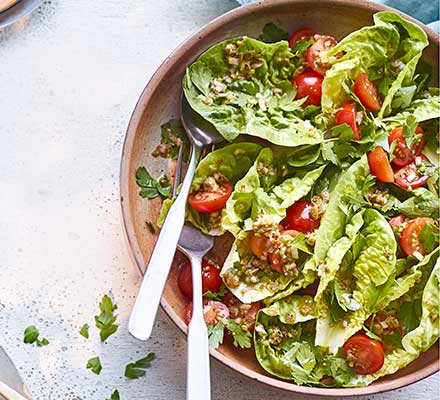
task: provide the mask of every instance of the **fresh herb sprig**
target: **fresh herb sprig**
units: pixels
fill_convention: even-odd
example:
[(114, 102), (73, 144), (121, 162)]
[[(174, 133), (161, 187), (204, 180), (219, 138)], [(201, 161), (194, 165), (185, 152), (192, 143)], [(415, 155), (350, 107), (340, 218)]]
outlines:
[(99, 357), (94, 357), (92, 358), (91, 358), (87, 361), (86, 368), (89, 369), (94, 373), (98, 375), (99, 375), (102, 369), (102, 366)]
[(145, 375), (146, 373), (146, 369), (150, 368), (152, 362), (155, 358), (155, 353), (151, 352), (147, 355), (147, 356), (141, 359), (136, 361), (137, 362), (127, 364), (125, 370), (125, 376), (129, 379), (137, 379)]
[(224, 337), (224, 329), (227, 328), (231, 333), (233, 337), (233, 344), (235, 347), (246, 348), (250, 348), (252, 335), (248, 330), (244, 330), (241, 325), (234, 320), (229, 318), (227, 319), (223, 319), (218, 322), (214, 325), (208, 326), (208, 331), (209, 343), (210, 347), (215, 349), (219, 347), (219, 345), (223, 343)]
[(167, 176), (163, 175), (157, 180), (154, 179), (145, 167), (139, 167), (136, 172), (136, 181), (140, 189), (139, 195), (144, 198), (153, 199), (159, 196), (169, 197), (171, 190), (171, 185), (169, 180)]
[(100, 310), (100, 314), (95, 316), (95, 320), (96, 326), (100, 331), (100, 337), (103, 342), (110, 336), (116, 332), (118, 328), (118, 326), (115, 322), (118, 316), (113, 313), (117, 309), (117, 305), (113, 303), (108, 295), (104, 295), (99, 305)]
[(35, 325), (31, 325), (26, 328), (24, 332), (24, 343), (31, 344), (35, 343), (38, 347), (40, 347), (48, 345), (49, 343), (48, 339), (44, 338), (40, 339), (40, 334), (38, 330)]

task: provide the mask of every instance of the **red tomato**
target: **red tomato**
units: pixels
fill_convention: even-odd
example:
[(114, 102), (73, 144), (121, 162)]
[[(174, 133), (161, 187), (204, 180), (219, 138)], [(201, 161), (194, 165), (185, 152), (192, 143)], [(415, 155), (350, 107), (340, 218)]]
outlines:
[(258, 235), (251, 231), (248, 236), (249, 240), (249, 245), (250, 249), (255, 256), (261, 259), (263, 259), (266, 257), (268, 248), (270, 247), (270, 243), (268, 238), (265, 236), (260, 234)]
[(303, 108), (309, 105), (314, 105), (321, 106), (321, 98), (323, 77), (315, 72), (308, 71), (299, 75), (292, 79), (292, 84), (295, 83), (297, 92), (296, 95), (296, 99), (304, 98), (304, 97), (308, 96), (306, 101), (302, 105)]
[(244, 324), (248, 327), (249, 331), (253, 331), (255, 325), (256, 315), (260, 308), (260, 303), (256, 302), (248, 304), (243, 303), (230, 292), (228, 292), (222, 299), (224, 303), (228, 306), (230, 313), (230, 317), (240, 324)]
[(357, 122), (357, 109), (355, 101), (349, 101), (341, 106), (336, 112), (336, 125), (339, 125), (345, 123), (351, 127), (353, 131), (354, 135), (354, 140), (359, 140), (359, 136)]
[(309, 28), (301, 28), (293, 33), (290, 37), (289, 40), (289, 45), (292, 49), (295, 45), (297, 43), (300, 41), (310, 40), (314, 40), (314, 36), (319, 33), (314, 30)]
[(284, 272), (283, 271), (283, 266), (284, 264), (281, 257), (279, 253), (273, 252), (275, 253), (269, 253), (268, 256), (271, 266), (272, 269), (280, 273)]
[(396, 183), (400, 186), (404, 188), (411, 188), (413, 189), (424, 185), (428, 180), (429, 176), (420, 171), (420, 167), (423, 162), (430, 162), (424, 155), (419, 155), (421, 156), (416, 156), (414, 161), (397, 171), (394, 176)]
[(408, 255), (413, 255), (416, 251), (425, 256), (428, 252), (419, 240), (419, 236), (420, 232), (425, 224), (428, 223), (434, 224), (434, 220), (431, 218), (425, 217), (422, 217), (411, 220), (403, 230), (400, 239), (400, 245), (404, 252)]
[(418, 126), (415, 132), (417, 134), (421, 134), (421, 139), (416, 143), (414, 143), (410, 150), (408, 147), (405, 138), (403, 135), (403, 127), (397, 127), (390, 133), (388, 137), (388, 142), (391, 146), (392, 142), (397, 141), (394, 152), (393, 151), (394, 158), (392, 164), (398, 167), (402, 167), (407, 165), (414, 160), (414, 157), (421, 154), (426, 139), (422, 128)]
[(324, 76), (326, 71), (326, 70), (330, 68), (330, 62), (326, 56), (325, 53), (337, 44), (337, 40), (333, 37), (328, 35), (321, 35), (315, 42), (315, 43), (308, 48), (306, 54), (306, 60), (309, 67), (319, 74)]
[(286, 229), (291, 230), (295, 230), (300, 232), (307, 233), (312, 231), (319, 227), (320, 223), (320, 218), (314, 219), (311, 214), (310, 211), (313, 206), (312, 202), (305, 200), (300, 200), (295, 203), (287, 209), (287, 214), (285, 218), (282, 222), (282, 224)]
[(354, 86), (354, 92), (359, 99), (366, 108), (372, 111), (379, 111), (381, 107), (380, 95), (379, 94), (376, 86), (373, 82), (368, 79), (368, 75), (366, 73), (362, 73), (356, 80)]
[(357, 374), (362, 375), (372, 374), (377, 371), (383, 366), (384, 360), (384, 351), (381, 342), (370, 338), (360, 332), (347, 340), (343, 346), (344, 356), (349, 366), (353, 368)]
[[(229, 318), (230, 313), (228, 307), (222, 302), (211, 300), (204, 300), (203, 311), (205, 323), (209, 326), (214, 325), (218, 322), (223, 319)], [(193, 302), (189, 302), (185, 310), (185, 321), (187, 325), (191, 322), (193, 307)]]
[[(202, 289), (203, 293), (208, 292), (206, 291), (217, 292), (219, 291), (222, 281), (220, 275), (220, 268), (209, 260), (204, 258), (202, 262)], [(191, 265), (189, 261), (186, 261), (180, 265), (177, 278), (178, 287), (183, 295), (191, 299), (192, 299), (193, 295), (192, 282), (192, 276)]]
[(200, 213), (213, 213), (219, 211), (225, 207), (225, 205), (233, 190), (233, 185), (229, 182), (226, 181), (221, 183), (220, 191), (212, 192), (199, 191), (191, 193), (189, 196), (188, 201), (192, 208), (193, 208)]
[(368, 152), (368, 161), (370, 169), (372, 175), (376, 176), (377, 180), (383, 182), (394, 182), (394, 176), (393, 171), (389, 162), (387, 153), (383, 149), (382, 147), (378, 146), (372, 151)]
[(406, 218), (404, 214), (400, 214), (398, 215), (393, 217), (388, 221), (390, 226), (393, 228), (400, 228), (400, 226), (404, 223), (405, 219)]

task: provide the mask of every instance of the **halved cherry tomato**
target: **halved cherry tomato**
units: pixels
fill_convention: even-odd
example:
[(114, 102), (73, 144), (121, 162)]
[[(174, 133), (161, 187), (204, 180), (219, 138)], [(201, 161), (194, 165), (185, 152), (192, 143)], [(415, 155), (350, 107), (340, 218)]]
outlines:
[(351, 127), (353, 131), (354, 135), (353, 140), (359, 140), (359, 136), (357, 122), (357, 109), (355, 101), (349, 101), (341, 106), (336, 112), (335, 117), (336, 115), (336, 125), (339, 125), (345, 123)]
[(315, 43), (308, 48), (306, 54), (306, 60), (309, 67), (319, 74), (324, 76), (326, 71), (331, 67), (330, 60), (326, 57), (326, 53), (333, 47), (337, 44), (337, 40), (333, 37), (328, 35), (321, 35), (315, 42)]
[(355, 81), (354, 88), (354, 92), (359, 99), (366, 108), (372, 111), (379, 111), (381, 107), (380, 95), (379, 94), (376, 85), (371, 81), (369, 79), (367, 74), (363, 72)]
[(419, 235), (423, 227), (426, 223), (434, 224), (434, 220), (431, 218), (426, 217), (422, 217), (411, 220), (403, 230), (400, 239), (400, 245), (404, 252), (408, 255), (413, 255), (416, 251), (425, 256), (428, 252), (420, 241), (419, 239)]
[(414, 133), (422, 135), (420, 139), (417, 143), (414, 143), (410, 150), (408, 147), (405, 138), (403, 135), (403, 127), (397, 127), (390, 133), (388, 137), (388, 142), (390, 146), (394, 141), (397, 141), (394, 152), (393, 151), (394, 158), (391, 163), (397, 167), (402, 167), (407, 165), (414, 160), (414, 157), (421, 154), (426, 139), (424, 134), (424, 130), (419, 126)]
[(291, 230), (295, 230), (300, 232), (307, 233), (312, 231), (319, 227), (320, 223), (320, 218), (317, 219), (313, 218), (310, 211), (313, 206), (312, 202), (305, 200), (300, 200), (295, 203), (287, 209), (287, 214), (285, 218), (282, 222), (282, 224), (286, 229)]
[(260, 302), (255, 302), (247, 304), (243, 303), (230, 292), (229, 292), (223, 297), (222, 301), (228, 306), (230, 313), (230, 317), (240, 324), (247, 326), (248, 330), (252, 332), (254, 328), (256, 317), (256, 315), (259, 310), (261, 305)]
[(269, 239), (265, 236), (261, 234), (256, 234), (252, 231), (251, 231), (248, 236), (249, 240), (249, 245), (250, 249), (255, 256), (261, 259), (265, 259), (267, 255), (267, 250), (269, 249), (270, 245)]
[(372, 151), (368, 153), (368, 161), (370, 169), (372, 175), (376, 176), (377, 180), (383, 182), (394, 182), (394, 175), (393, 171), (389, 162), (387, 153), (384, 151), (382, 147), (378, 146)]
[[(209, 326), (214, 325), (221, 320), (230, 317), (229, 308), (222, 302), (211, 300), (204, 300), (203, 311), (205, 323)], [(187, 325), (191, 322), (193, 307), (193, 302), (189, 302), (185, 310), (185, 316), (184, 318)]]
[(377, 371), (383, 366), (384, 360), (384, 351), (381, 342), (370, 338), (360, 332), (347, 340), (343, 346), (344, 356), (349, 366), (353, 368), (357, 374), (362, 375), (372, 374)]
[(314, 36), (319, 33), (314, 30), (309, 28), (301, 28), (296, 31), (290, 36), (289, 40), (289, 44), (290, 48), (293, 48), (298, 41), (314, 40)]
[[(203, 293), (208, 292), (206, 291), (217, 292), (219, 291), (222, 281), (220, 275), (220, 268), (208, 259), (203, 258), (202, 265), (202, 289)], [(192, 276), (191, 265), (189, 261), (184, 261), (180, 266), (178, 272), (177, 280), (178, 286), (182, 294), (188, 298), (192, 299), (193, 295), (192, 280)]]
[(212, 192), (200, 191), (194, 192), (189, 195), (188, 201), (192, 208), (193, 208), (200, 213), (213, 213), (219, 211), (225, 207), (227, 201), (231, 194), (233, 190), (233, 186), (230, 182), (224, 181), (221, 185), (220, 191)]
[(396, 183), (400, 186), (404, 188), (411, 188), (413, 189), (422, 186), (429, 180), (429, 176), (424, 174), (420, 169), (423, 162), (430, 162), (423, 154), (415, 157), (414, 161), (397, 171), (394, 176)]
[(271, 266), (272, 269), (280, 273), (284, 272), (283, 271), (283, 266), (284, 264), (280, 255), (278, 252), (272, 252), (274, 253), (269, 253), (268, 256)]
[(400, 226), (404, 223), (405, 219), (406, 218), (404, 214), (400, 214), (398, 215), (393, 217), (388, 221), (390, 226), (393, 228), (400, 228)]
[(306, 101), (302, 104), (302, 108), (312, 104), (317, 106), (321, 105), (321, 101), (322, 87), (323, 77), (315, 72), (308, 71), (299, 75), (292, 79), (292, 83), (296, 83), (296, 99), (304, 98), (304, 97), (308, 96)]

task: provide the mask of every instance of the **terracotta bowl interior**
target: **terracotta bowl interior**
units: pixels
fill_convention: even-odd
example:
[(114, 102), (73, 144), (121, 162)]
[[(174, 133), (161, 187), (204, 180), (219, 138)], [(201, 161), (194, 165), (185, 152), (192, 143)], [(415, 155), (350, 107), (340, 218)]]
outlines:
[[(146, 225), (145, 221), (156, 221), (160, 205), (160, 200), (147, 201), (138, 196), (138, 188), (135, 181), (135, 170), (143, 164), (155, 177), (163, 173), (173, 174), (173, 163), (151, 156), (152, 151), (159, 141), (160, 135), (160, 125), (173, 117), (179, 117), (179, 106), (181, 91), (181, 80), (187, 67), (197, 56), (211, 45), (226, 38), (243, 35), (247, 35), (257, 37), (266, 22), (275, 22), (290, 32), (301, 27), (311, 27), (319, 31), (328, 32), (340, 38), (354, 30), (366, 25), (371, 25), (373, 13), (387, 8), (376, 4), (357, 1), (294, 1), (282, 0), (274, 1), (270, 0), (234, 10), (212, 22), (180, 46), (160, 67), (143, 92), (135, 109), (128, 128), (122, 157), (121, 174), (121, 198), (123, 215), (128, 241), (138, 267), (143, 271), (150, 257), (156, 237), (152, 235)], [(439, 370), (438, 345), (434, 346), (406, 368), (393, 375), (383, 378), (367, 388), (339, 389), (327, 389), (302, 387), (289, 382), (278, 380), (266, 374), (256, 361), (253, 351), (239, 351), (226, 343), (218, 351), (212, 350), (211, 354), (218, 360), (248, 377), (272, 386), (294, 392), (332, 396), (354, 395), (380, 392), (400, 387), (415, 382)], [(182, 254), (177, 254), (162, 300), (163, 308), (180, 329), (185, 332), (186, 327), (183, 321), (183, 313), (187, 300), (180, 293), (176, 284), (176, 275), (177, 267), (183, 258)], [(424, 26), (430, 36), (430, 47), (424, 51), (423, 59), (433, 67), (433, 76), (438, 76), (438, 37)], [(227, 252), (230, 239), (225, 237), (217, 242), (211, 256), (218, 261), (222, 261)]]

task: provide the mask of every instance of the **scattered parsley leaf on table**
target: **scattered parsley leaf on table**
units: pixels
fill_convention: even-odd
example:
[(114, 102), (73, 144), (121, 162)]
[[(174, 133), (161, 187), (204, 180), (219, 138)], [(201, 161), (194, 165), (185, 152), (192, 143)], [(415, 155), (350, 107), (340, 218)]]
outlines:
[(100, 330), (100, 336), (102, 343), (110, 336), (116, 332), (119, 326), (115, 323), (117, 316), (113, 313), (117, 309), (117, 305), (113, 303), (108, 295), (104, 295), (99, 305), (100, 311), (101, 311), (100, 315), (96, 315), (95, 318), (96, 327)]
[(40, 340), (39, 337), (39, 332), (35, 325), (31, 325), (26, 328), (24, 332), (24, 343), (32, 344), (34, 343), (39, 347), (45, 346), (49, 344), (49, 343), (48, 339), (44, 338)]
[(79, 332), (80, 334), (81, 335), (87, 339), (89, 338), (89, 324), (85, 323), (81, 328)]
[(126, 365), (125, 372), (125, 376), (129, 379), (137, 379), (145, 375), (146, 371), (145, 370), (151, 366), (151, 362), (155, 359), (155, 353), (151, 352), (147, 355), (147, 356), (133, 363), (130, 363)]
[(110, 398), (111, 399), (106, 399), (109, 400), (120, 400), (120, 396), (118, 390), (115, 390), (112, 394)]
[(89, 359), (86, 366), (87, 369), (91, 369), (92, 372), (98, 375), (99, 375), (102, 369), (102, 366), (99, 357), (94, 357), (90, 359)]
[(139, 167), (136, 172), (136, 181), (138, 185), (141, 189), (139, 195), (144, 198), (153, 199), (160, 195), (164, 197), (168, 197), (171, 192), (171, 187), (170, 182), (167, 176), (163, 175), (156, 181), (150, 174), (145, 167)]

